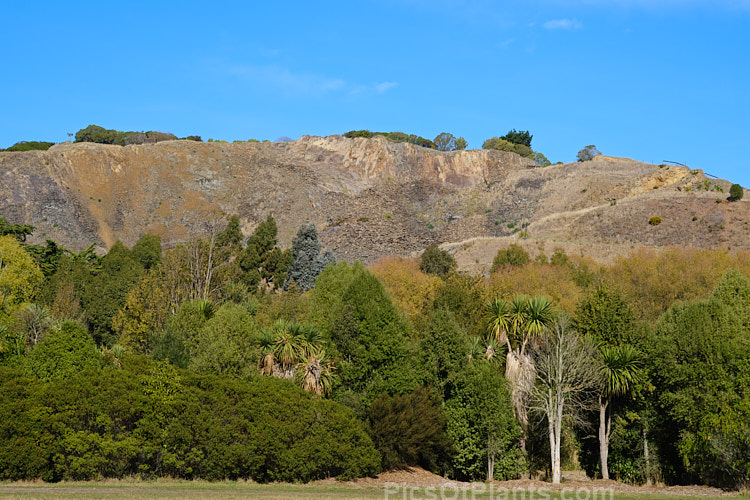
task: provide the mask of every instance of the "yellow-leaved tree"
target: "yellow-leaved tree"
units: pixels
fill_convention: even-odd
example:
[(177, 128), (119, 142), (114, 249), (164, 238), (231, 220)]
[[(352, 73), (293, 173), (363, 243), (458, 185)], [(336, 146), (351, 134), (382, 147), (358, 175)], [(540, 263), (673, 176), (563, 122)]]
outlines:
[(9, 311), (15, 306), (33, 300), (43, 279), (43, 275), (35, 261), (22, 247), (14, 237), (8, 235), (0, 237), (0, 313)]

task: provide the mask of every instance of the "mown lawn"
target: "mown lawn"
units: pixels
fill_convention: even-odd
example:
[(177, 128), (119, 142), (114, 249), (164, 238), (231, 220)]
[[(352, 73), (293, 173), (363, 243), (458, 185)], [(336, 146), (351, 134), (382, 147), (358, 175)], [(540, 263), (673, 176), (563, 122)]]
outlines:
[(120, 481), (47, 483), (37, 482), (0, 482), (0, 498), (21, 499), (161, 499), (196, 499), (201, 498), (220, 499), (260, 498), (269, 500), (286, 499), (358, 499), (425, 500), (429, 499), (462, 500), (480, 499), (513, 500), (685, 500), (691, 498), (707, 500), (713, 498), (750, 500), (750, 495), (736, 495), (719, 497), (620, 493), (604, 491), (565, 490), (561, 491), (533, 490), (529, 491), (513, 491), (477, 485), (475, 490), (399, 487), (394, 485), (383, 487), (360, 487), (347, 484), (309, 484), (305, 485), (283, 484), (264, 485), (247, 482), (217, 482), (168, 480), (150, 481)]

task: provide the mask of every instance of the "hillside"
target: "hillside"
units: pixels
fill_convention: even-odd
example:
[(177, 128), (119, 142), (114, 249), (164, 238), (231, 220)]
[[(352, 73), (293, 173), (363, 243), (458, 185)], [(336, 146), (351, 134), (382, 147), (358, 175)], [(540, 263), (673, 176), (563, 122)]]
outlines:
[[(750, 248), (750, 200), (727, 203), (730, 182), (706, 178), (702, 172), (675, 166), (659, 166), (621, 158), (597, 157), (594, 161), (541, 168), (515, 154), (484, 150), (441, 152), (379, 138), (305, 137), (289, 143), (209, 143), (174, 141), (121, 147), (87, 143), (61, 144), (44, 151), (0, 153), (0, 214), (12, 222), (36, 225), (35, 242), (49, 237), (70, 248), (81, 249), (94, 242), (103, 250), (119, 239), (131, 246), (144, 232), (159, 234), (167, 247), (204, 232), (224, 214), (238, 213), (246, 235), (270, 212), (278, 220), (281, 243), (287, 245), (302, 222), (316, 222), (322, 243), (341, 258), (371, 261), (382, 255), (416, 253), (431, 243), (441, 243), (455, 253), (463, 269), (487, 269), (496, 250), (513, 240), (521, 243), (533, 254), (559, 247), (606, 261), (639, 245)], [(657, 215), (663, 220), (660, 225), (648, 225), (649, 217)]]

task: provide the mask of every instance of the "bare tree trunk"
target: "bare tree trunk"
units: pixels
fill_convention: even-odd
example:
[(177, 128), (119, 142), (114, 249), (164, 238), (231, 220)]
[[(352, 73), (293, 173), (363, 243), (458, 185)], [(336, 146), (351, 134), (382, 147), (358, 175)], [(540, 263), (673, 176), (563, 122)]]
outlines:
[(216, 228), (212, 227), (210, 236), (206, 272), (205, 282), (203, 292), (203, 299), (208, 300), (211, 289), (211, 282), (213, 274), (214, 269), (213, 262), (213, 253), (215, 244), (216, 236)]
[(642, 430), (643, 440), (643, 448), (645, 464), (646, 474), (646, 485), (652, 485), (651, 475), (650, 456), (647, 435), (647, 427), (645, 423)]
[(599, 373), (596, 364), (592, 362), (596, 355), (593, 347), (567, 328), (567, 323), (562, 321), (556, 324), (553, 332), (540, 347), (535, 358), (536, 364), (537, 383), (531, 394), (530, 407), (532, 411), (540, 412), (547, 418), (550, 443), (550, 455), (552, 482), (556, 484), (560, 483), (562, 478), (561, 459), (562, 423), (564, 416), (576, 421), (583, 410), (587, 410), (595, 400), (591, 398), (592, 392), (598, 387)]
[(487, 481), (489, 482), (493, 481), (494, 477), (494, 471), (495, 453), (490, 451), (488, 451), (488, 464)]
[(603, 479), (609, 479), (608, 466), (607, 462), (608, 456), (608, 449), (609, 433), (607, 427), (607, 408), (609, 403), (608, 399), (603, 400), (601, 396), (599, 398), (599, 431), (600, 465), (601, 474)]
[(552, 473), (552, 484), (559, 484), (561, 481), (561, 460), (560, 456), (561, 440), (562, 423), (563, 401), (558, 401), (555, 406), (555, 415), (548, 419), (549, 423), (551, 463)]

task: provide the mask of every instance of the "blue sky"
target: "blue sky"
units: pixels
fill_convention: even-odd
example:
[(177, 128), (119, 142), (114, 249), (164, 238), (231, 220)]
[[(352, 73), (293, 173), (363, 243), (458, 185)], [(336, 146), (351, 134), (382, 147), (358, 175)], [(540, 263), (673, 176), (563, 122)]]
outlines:
[(532, 147), (554, 161), (574, 161), (577, 150), (594, 143), (604, 154), (651, 162), (678, 161), (750, 188), (750, 0), (599, 0), (453, 1), (431, 0), (320, 2), (7, 2), (2, 8), (0, 95), (0, 148), (22, 140), (64, 141), (68, 134), (92, 123), (117, 130), (155, 130), (227, 140), (329, 135), (356, 129), (408, 132), (431, 138), (444, 131), (467, 138), (470, 148), (480, 148), (484, 139), (516, 129), (533, 133)]

